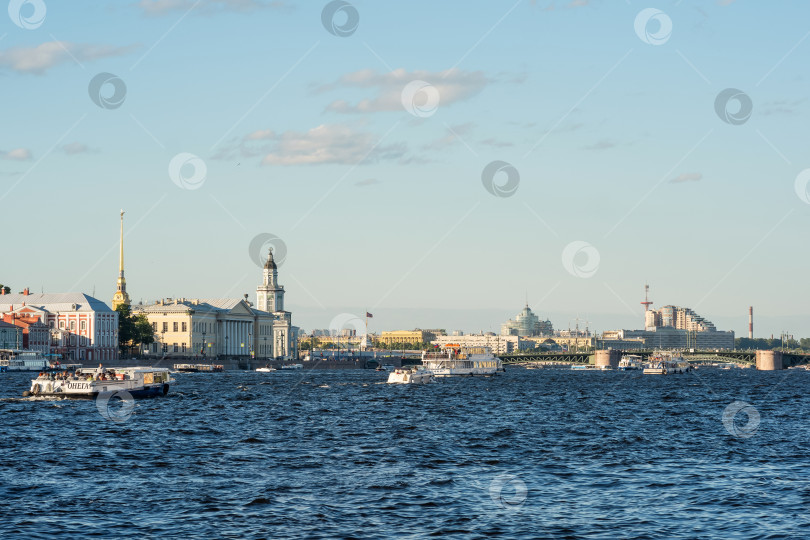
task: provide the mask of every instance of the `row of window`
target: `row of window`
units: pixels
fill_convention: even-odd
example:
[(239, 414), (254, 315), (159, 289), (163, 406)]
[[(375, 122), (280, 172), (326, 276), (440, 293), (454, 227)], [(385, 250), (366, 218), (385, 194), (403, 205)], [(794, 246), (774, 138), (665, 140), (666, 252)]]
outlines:
[[(172, 322), (172, 332), (187, 332), (187, 322), (177, 323), (179, 322)], [(161, 332), (165, 333), (169, 332), (169, 322), (163, 322)], [(153, 333), (158, 333), (158, 322), (151, 322)]]

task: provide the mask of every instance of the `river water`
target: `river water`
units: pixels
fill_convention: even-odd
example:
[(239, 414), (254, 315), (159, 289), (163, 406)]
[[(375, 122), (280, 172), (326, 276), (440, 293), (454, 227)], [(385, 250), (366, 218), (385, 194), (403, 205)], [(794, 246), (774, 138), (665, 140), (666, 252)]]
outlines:
[(31, 375), (0, 373), (0, 538), (106, 537), (307, 538), (457, 537), (607, 538), (736, 537), (803, 538), (810, 536), (810, 400), (807, 396), (810, 373), (796, 370), (777, 372), (701, 370), (678, 376), (643, 376), (637, 373), (513, 369), (495, 378), (445, 379), (429, 385), (386, 385), (384, 374), (366, 370), (257, 373), (181, 374), (167, 397), (129, 403), (111, 402), (105, 408), (90, 400), (51, 401), (19, 399)]

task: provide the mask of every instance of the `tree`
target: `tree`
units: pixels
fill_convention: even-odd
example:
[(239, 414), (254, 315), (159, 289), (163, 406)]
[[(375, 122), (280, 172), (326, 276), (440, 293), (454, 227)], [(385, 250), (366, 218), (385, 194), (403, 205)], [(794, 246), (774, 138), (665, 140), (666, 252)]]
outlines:
[(153, 328), (146, 315), (142, 313), (134, 317), (134, 324), (135, 334), (134, 341), (139, 344), (145, 345), (149, 345), (155, 342)]
[(144, 344), (150, 344), (154, 342), (154, 336), (152, 328), (145, 314), (132, 315), (130, 305), (122, 304), (115, 309), (119, 316), (118, 332), (119, 349), (123, 354), (128, 348)]
[(10, 287), (0, 284), (0, 291), (4, 292), (2, 293), (5, 294), (10, 294), (11, 290)]

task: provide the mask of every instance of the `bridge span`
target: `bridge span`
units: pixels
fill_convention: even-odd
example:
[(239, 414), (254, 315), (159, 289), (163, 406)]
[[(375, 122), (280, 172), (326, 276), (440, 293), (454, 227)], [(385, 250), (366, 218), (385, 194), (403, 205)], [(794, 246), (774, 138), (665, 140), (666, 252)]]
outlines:
[[(506, 364), (531, 362), (544, 363), (560, 363), (583, 364), (594, 363), (595, 350), (588, 352), (534, 352), (519, 354), (503, 354), (498, 357)], [(696, 350), (692, 352), (680, 352), (685, 360), (694, 363), (738, 362), (756, 364), (756, 351), (730, 351)], [(797, 365), (810, 364), (810, 354), (783, 352), (782, 357), (782, 364), (785, 368)], [(645, 361), (654, 351), (652, 350), (621, 350), (621, 356), (630, 355), (641, 356)]]

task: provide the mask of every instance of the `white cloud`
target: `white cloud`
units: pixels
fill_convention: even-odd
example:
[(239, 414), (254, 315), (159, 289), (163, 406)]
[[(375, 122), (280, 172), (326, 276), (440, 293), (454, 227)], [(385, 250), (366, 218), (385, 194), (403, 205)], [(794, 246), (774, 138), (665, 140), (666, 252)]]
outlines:
[(0, 67), (4, 67), (20, 73), (44, 74), (47, 70), (59, 64), (90, 61), (102, 58), (127, 54), (138, 46), (115, 47), (108, 45), (75, 44), (67, 42), (54, 41), (43, 43), (34, 47), (15, 47), (0, 52)]
[(509, 147), (513, 146), (513, 143), (505, 141), (501, 141), (497, 139), (493, 138), (490, 138), (480, 141), (480, 143), (485, 145), (498, 148)]
[(702, 173), (695, 172), (693, 173), (683, 173), (676, 177), (670, 180), (670, 182), (675, 183), (685, 182), (690, 181), (700, 181), (703, 177)]
[(214, 155), (214, 159), (233, 159), (238, 156), (247, 158), (261, 156), (261, 164), (266, 165), (348, 164), (355, 164), (400, 159), (407, 153), (407, 146), (403, 143), (381, 144), (379, 135), (358, 131), (348, 126), (339, 124), (323, 124), (304, 132), (292, 131), (276, 133), (271, 130), (257, 130), (221, 149)]
[(271, 130), (258, 130), (245, 136), (244, 140), (264, 140), (271, 139), (275, 138), (275, 133)]
[(596, 143), (588, 146), (584, 147), (584, 149), (589, 150), (603, 150), (612, 148), (616, 146), (616, 143), (606, 139), (602, 139)]
[(417, 80), (425, 81), (437, 89), (440, 99), (439, 108), (471, 98), (481, 92), (491, 81), (480, 71), (466, 71), (455, 69), (434, 72), (419, 70), (409, 72), (401, 68), (388, 73), (379, 73), (371, 68), (347, 74), (334, 83), (320, 87), (318, 91), (323, 92), (346, 87), (367, 88), (375, 91), (375, 95), (352, 104), (345, 100), (335, 100), (327, 106), (327, 110), (342, 113), (364, 113), (386, 111), (403, 111), (402, 92), (407, 83)]
[(66, 144), (61, 147), (61, 150), (68, 155), (72, 155), (91, 152), (91, 150), (86, 144), (75, 142), (71, 142), (73, 143)]
[(140, 0), (137, 5), (148, 16), (159, 16), (175, 11), (188, 11), (193, 8), (200, 13), (229, 11), (242, 12), (250, 12), (266, 8), (281, 9), (291, 9), (287, 2), (278, 0), (157, 0)]
[(399, 158), (406, 154), (404, 144), (378, 145), (378, 137), (368, 133), (357, 132), (346, 126), (338, 125), (321, 125), (306, 132), (288, 131), (278, 136), (273, 147), (262, 159), (262, 164), (279, 165), (324, 164), (353, 164)]
[(8, 151), (4, 151), (0, 150), (0, 158), (17, 161), (26, 161), (31, 159), (32, 157), (30, 150), (23, 148), (19, 148)]

